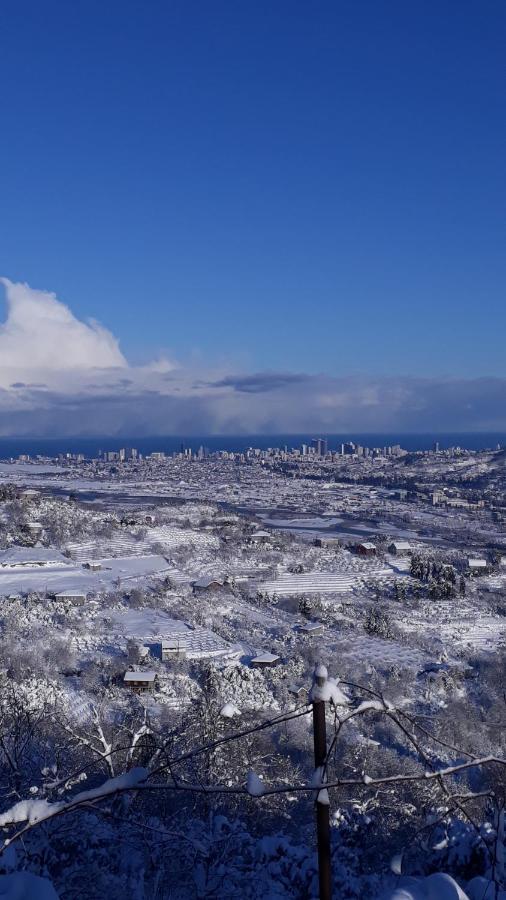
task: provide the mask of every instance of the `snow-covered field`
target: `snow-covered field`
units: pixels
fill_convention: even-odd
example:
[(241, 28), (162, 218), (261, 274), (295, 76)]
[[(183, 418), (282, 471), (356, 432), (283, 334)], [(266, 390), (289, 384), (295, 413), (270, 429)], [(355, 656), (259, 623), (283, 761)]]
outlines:
[(142, 556), (105, 558), (99, 559), (102, 567), (99, 572), (91, 572), (69, 560), (68, 566), (63, 564), (31, 567), (6, 566), (0, 567), (0, 596), (25, 593), (33, 591), (57, 593), (65, 591), (99, 592), (111, 590), (119, 582), (131, 583), (155, 576), (174, 576), (174, 571), (163, 557), (151, 554)]
[[(39, 758), (65, 766), (66, 753), (85, 760), (97, 785), (110, 773), (109, 752), (133, 752), (114, 761), (115, 771), (132, 772), (134, 742), (140, 740), (137, 762), (168, 760), (179, 744), (192, 762), (177, 776), (196, 781), (191, 805), (170, 798), (172, 829), (181, 808), (193, 828), (199, 784), (213, 780), (240, 793), (219, 798), (219, 809), (248, 823), (259, 811), (240, 795), (241, 785), (299, 785), (313, 769), (313, 740), (307, 704), (315, 663), (324, 664), (342, 684), (333, 688), (342, 700), (327, 716), (327, 738), (332, 739), (338, 719), (352, 721), (345, 740), (329, 764), (336, 774), (357, 776), (359, 787), (352, 804), (329, 788), (334, 840), (351, 840), (339, 858), (345, 869), (358, 844), (386, 857), (385, 838), (391, 828), (394, 842), (404, 839), (396, 818), (406, 817), (412, 834), (425, 833), (424, 812), (447, 800), (430, 792), (411, 797), (411, 781), (401, 802), (394, 786), (368, 792), (369, 774), (416, 770), (420, 760), (407, 739), (409, 729), (448, 741), (427, 750), (431, 765), (447, 764), (460, 742), (473, 744), (461, 754), (503, 749), (493, 727), (502, 715), (501, 655), (506, 648), (506, 577), (499, 560), (500, 527), (492, 516), (436, 509), (420, 494), (405, 503), (387, 487), (284, 476), (273, 468), (167, 462), (161, 478), (150, 464), (146, 479), (104, 469), (80, 479), (77, 466), (68, 472), (47, 466), (0, 467), (0, 486), (10, 480), (0, 511), (0, 568), (1, 642), (0, 693), (15, 682), (31, 715), (48, 708), (60, 727), (54, 747), (47, 747), (47, 724), (42, 724)], [(300, 797), (296, 788), (289, 797), (264, 797), (262, 814), (271, 829), (309, 830), (314, 797)], [(52, 771), (40, 778), (37, 771), (28, 771), (21, 795), (47, 798), (53, 778), (67, 793), (80, 788)], [(164, 826), (168, 794), (159, 806), (147, 795), (136, 808), (136, 816), (149, 815), (144, 841)], [(335, 895), (376, 900), (378, 882), (366, 889), (359, 858), (355, 893), (350, 893), (347, 872)], [(198, 842), (189, 869), (208, 859), (209, 807), (206, 796)], [(281, 897), (316, 896), (315, 882), (301, 875), (296, 887), (291, 869)], [(475, 579), (468, 576), (467, 555), (487, 556), (490, 574)], [(286, 845), (274, 852), (274, 880), (269, 876), (258, 895), (269, 896), (286, 856)], [(389, 554), (391, 539), (409, 535), (413, 558)], [(376, 556), (357, 556), (355, 544), (373, 529)], [(82, 606), (50, 598), (65, 591), (88, 595)], [(414, 717), (404, 731), (379, 713)], [(228, 744), (228, 736), (241, 727), (248, 733), (243, 745)], [(285, 711), (288, 721), (264, 730), (264, 720)], [(42, 523), (36, 547), (26, 527), (32, 522)], [(373, 699), (366, 723), (354, 718), (373, 695)], [(116, 829), (114, 843), (104, 840), (108, 860), (122, 833)], [(195, 746), (203, 747), (202, 767), (190, 756)], [(39, 497), (21, 496), (26, 485), (40, 489)], [(210, 886), (209, 895), (222, 896), (222, 880)], [(340, 536), (324, 547), (315, 535)], [(76, 493), (78, 499), (50, 494), (55, 489)], [(225, 751), (208, 752), (223, 735)], [(429, 841), (431, 846), (446, 847), (444, 835)], [(221, 855), (233, 838), (232, 831), (219, 846)], [(82, 564), (93, 560), (101, 564), (96, 573)], [(264, 542), (251, 540), (258, 530), (267, 531)], [(480, 738), (492, 706), (490, 731)], [(231, 896), (243, 896), (244, 880)], [(360, 470), (354, 464), (347, 473), (351, 479)], [(486, 534), (495, 534), (489, 549)], [(139, 846), (136, 831), (130, 846)]]
[(296, 575), (289, 572), (280, 572), (275, 579), (257, 582), (258, 589), (269, 594), (275, 593), (280, 596), (286, 596), (294, 594), (331, 593), (346, 593), (373, 585), (377, 586), (390, 581), (395, 577), (403, 577), (410, 563), (404, 560), (386, 561), (378, 559), (362, 559), (352, 554), (342, 552), (337, 556), (325, 556), (329, 570), (324, 572), (313, 571)]

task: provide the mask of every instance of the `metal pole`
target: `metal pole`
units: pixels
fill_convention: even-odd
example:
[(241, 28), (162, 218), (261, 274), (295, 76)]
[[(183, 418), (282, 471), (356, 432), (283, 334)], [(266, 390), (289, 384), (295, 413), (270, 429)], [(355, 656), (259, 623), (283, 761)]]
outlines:
[[(331, 855), (329, 809), (328, 803), (320, 803), (317, 798), (316, 805), (317, 845), (318, 849), (319, 889), (319, 900), (331, 900)], [(326, 737), (325, 701), (313, 701), (314, 756), (316, 769), (324, 766), (327, 752)]]

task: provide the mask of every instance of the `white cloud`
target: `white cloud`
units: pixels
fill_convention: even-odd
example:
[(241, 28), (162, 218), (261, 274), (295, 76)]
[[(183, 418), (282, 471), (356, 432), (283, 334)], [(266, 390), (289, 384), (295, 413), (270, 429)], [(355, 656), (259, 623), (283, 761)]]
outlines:
[(506, 431), (506, 379), (494, 378), (465, 379), (344, 377), (284, 372), (251, 373), (178, 367), (163, 358), (142, 367), (131, 366), (120, 351), (117, 339), (97, 322), (81, 322), (54, 295), (3, 279), (9, 310), (5, 324), (0, 325), (0, 435), (68, 436), (82, 434), (160, 435), (167, 434), (324, 432), (329, 433), (456, 431)]
[(119, 348), (118, 341), (109, 331), (93, 320), (86, 323), (78, 320), (66, 305), (59, 301), (53, 293), (31, 289), (27, 284), (14, 283), (4, 277), (0, 281), (4, 285), (7, 303), (7, 320), (0, 327), (0, 366), (4, 373), (10, 370), (21, 370), (28, 372), (33, 370), (58, 371), (103, 368), (126, 367), (127, 363)]

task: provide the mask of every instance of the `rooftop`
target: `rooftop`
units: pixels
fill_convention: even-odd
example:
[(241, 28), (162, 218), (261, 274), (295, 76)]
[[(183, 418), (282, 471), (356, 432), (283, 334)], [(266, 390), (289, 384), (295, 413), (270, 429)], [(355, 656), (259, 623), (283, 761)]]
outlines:
[(140, 682), (153, 683), (156, 678), (156, 672), (152, 671), (127, 671), (124, 676), (124, 682)]

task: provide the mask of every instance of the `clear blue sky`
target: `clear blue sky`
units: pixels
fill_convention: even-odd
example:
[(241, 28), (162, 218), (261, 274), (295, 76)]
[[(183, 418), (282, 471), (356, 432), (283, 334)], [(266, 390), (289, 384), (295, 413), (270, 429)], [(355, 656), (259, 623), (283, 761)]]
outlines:
[(180, 360), (194, 353), (211, 363), (227, 356), (248, 370), (272, 369), (328, 373), (504, 375), (506, 319), (506, 6), (505, 2), (350, 0), (346, 2), (153, 0), (149, 2), (5, 0), (0, 21), (0, 274), (56, 292), (81, 317), (95, 316), (120, 337), (122, 349), (132, 361), (143, 361), (164, 348)]

